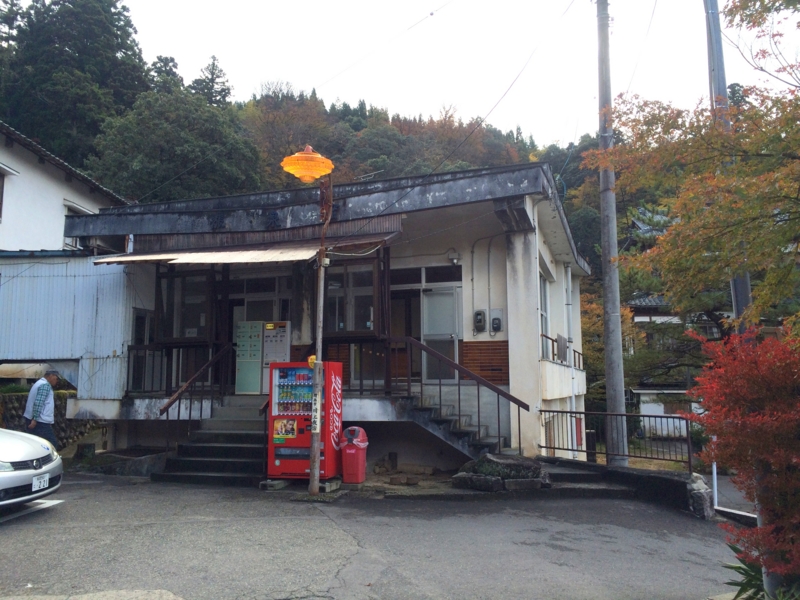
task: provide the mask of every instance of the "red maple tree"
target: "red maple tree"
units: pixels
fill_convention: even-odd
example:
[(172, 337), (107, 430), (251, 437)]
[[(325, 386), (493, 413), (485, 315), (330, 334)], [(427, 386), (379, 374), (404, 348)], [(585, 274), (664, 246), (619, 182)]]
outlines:
[(717, 437), (701, 454), (702, 459), (724, 464), (736, 470), (733, 481), (749, 500), (758, 504), (763, 525), (749, 529), (723, 525), (733, 542), (743, 550), (743, 558), (760, 564), (768, 570), (784, 576), (800, 574), (800, 340), (792, 338), (756, 340), (757, 330), (751, 330), (743, 335), (733, 335), (723, 342), (710, 342), (696, 336), (704, 342), (704, 351), (711, 360), (704, 368), (690, 394), (702, 401), (704, 414), (690, 416), (704, 427), (708, 435)]

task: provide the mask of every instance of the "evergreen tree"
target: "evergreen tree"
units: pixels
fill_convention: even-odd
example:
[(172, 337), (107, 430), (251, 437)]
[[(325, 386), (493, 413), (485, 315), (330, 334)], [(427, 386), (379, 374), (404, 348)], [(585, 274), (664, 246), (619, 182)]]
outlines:
[(201, 70), (201, 77), (194, 80), (188, 87), (191, 91), (203, 97), (209, 105), (220, 107), (228, 105), (231, 93), (231, 88), (228, 84), (225, 72), (220, 68), (217, 57), (212, 55), (210, 63)]
[(239, 123), (231, 110), (208, 105), (203, 97), (178, 89), (165, 93), (147, 92), (140, 95), (132, 109), (122, 116), (108, 119), (96, 141), (97, 155), (87, 159), (87, 167), (91, 176), (123, 196), (143, 202), (151, 202), (226, 195), (256, 191), (261, 187), (259, 156), (257, 149), (241, 132)]
[(184, 89), (184, 81), (177, 71), (178, 65), (173, 57), (167, 57), (159, 55), (155, 61), (151, 64), (149, 72), (149, 79), (152, 90), (161, 93), (170, 93), (174, 91)]
[(135, 31), (126, 7), (114, 0), (34, 0), (19, 18), (15, 16), (19, 5), (9, 1), (2, 15), (4, 27), (9, 28), (8, 41), (11, 54), (3, 74), (4, 85), (0, 99), (0, 110), (4, 120), (72, 164), (79, 166), (93, 149), (93, 141), (105, 119), (123, 112), (132, 106), (137, 96), (148, 88), (145, 65), (134, 37)]

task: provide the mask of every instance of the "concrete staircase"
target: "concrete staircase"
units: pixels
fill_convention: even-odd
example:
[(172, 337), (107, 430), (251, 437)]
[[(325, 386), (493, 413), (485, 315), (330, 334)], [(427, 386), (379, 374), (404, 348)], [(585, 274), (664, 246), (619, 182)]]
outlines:
[[(211, 418), (200, 421), (200, 428), (192, 432), (188, 440), (178, 445), (176, 456), (168, 459), (164, 472), (151, 474), (152, 481), (235, 486), (257, 486), (264, 478), (264, 417), (257, 414), (267, 396), (239, 395), (224, 397), (221, 406), (213, 407)], [(480, 429), (475, 422), (476, 418), (463, 407), (459, 417), (457, 405), (448, 403), (439, 404), (438, 396), (425, 395), (400, 398), (410, 406), (401, 420), (412, 421), (460, 452), (468, 459), (476, 459), (483, 453), (517, 453), (516, 449), (508, 448), (508, 438), (502, 434), (499, 439), (495, 431), (490, 435), (489, 426), (485, 421), (490, 415), (485, 413)]]
[(265, 400), (265, 396), (240, 396), (224, 396), (222, 406), (214, 408), (210, 419), (201, 420), (199, 429), (192, 432), (187, 442), (178, 445), (176, 457), (168, 458), (164, 472), (151, 474), (151, 481), (230, 486), (257, 486), (264, 478), (264, 417), (258, 415), (258, 410)]
[(515, 449), (509, 448), (506, 436), (489, 435), (489, 425), (481, 423), (480, 428), (473, 422), (473, 415), (464, 411), (463, 407), (459, 416), (456, 404), (440, 404), (437, 396), (413, 396), (413, 406), (407, 418), (421, 426), (447, 443), (471, 459), (476, 459), (482, 454), (511, 452), (516, 453)]

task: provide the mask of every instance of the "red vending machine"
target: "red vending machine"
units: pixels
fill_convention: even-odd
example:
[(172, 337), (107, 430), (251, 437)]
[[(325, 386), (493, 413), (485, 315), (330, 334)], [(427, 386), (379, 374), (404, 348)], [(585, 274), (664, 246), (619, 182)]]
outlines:
[[(268, 456), (267, 475), (271, 478), (309, 478), (313, 395), (313, 372), (307, 363), (276, 363), (270, 364), (270, 402), (268, 430)], [(323, 362), (323, 373), (324, 378), (321, 409), (320, 452), (320, 481), (341, 475), (341, 462), (339, 441), (342, 427), (342, 364), (335, 362)]]

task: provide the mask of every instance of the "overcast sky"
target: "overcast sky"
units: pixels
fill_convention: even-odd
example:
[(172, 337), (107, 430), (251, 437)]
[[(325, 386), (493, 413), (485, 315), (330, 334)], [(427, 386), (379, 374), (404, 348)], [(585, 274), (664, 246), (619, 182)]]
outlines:
[[(438, 116), (442, 107), (452, 106), (463, 119), (488, 116), (487, 122), (505, 131), (519, 126), (541, 146), (554, 142), (564, 145), (597, 130), (597, 29), (596, 4), (590, 0), (405, 0), (398, 2), (367, 0), (315, 0), (293, 1), (257, 0), (125, 0), (138, 31), (138, 40), (148, 63), (158, 55), (174, 56), (188, 84), (215, 54), (233, 86), (235, 99), (245, 100), (257, 93), (264, 82), (290, 82), (296, 91), (315, 89), (324, 102), (345, 101), (353, 105), (361, 99), (400, 115)], [(613, 95), (626, 91), (690, 107), (708, 96), (705, 17), (702, 0), (612, 0), (611, 70)], [(762, 82), (729, 43), (725, 47), (727, 81), (748, 84)]]

